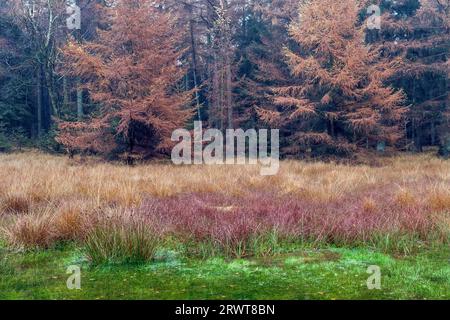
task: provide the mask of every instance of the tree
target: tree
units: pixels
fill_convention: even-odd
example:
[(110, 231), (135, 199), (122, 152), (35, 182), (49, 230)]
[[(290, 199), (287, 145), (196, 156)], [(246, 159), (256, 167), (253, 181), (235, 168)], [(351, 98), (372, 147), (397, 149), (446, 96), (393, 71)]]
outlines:
[(402, 106), (404, 98), (403, 93), (388, 86), (386, 82), (395, 72), (400, 65), (400, 60), (385, 57), (379, 47), (366, 45), (364, 41), (365, 37), (365, 26), (359, 19), (361, 8), (357, 0), (343, 0), (330, 5), (329, 1), (323, 0), (301, 2), (298, 19), (291, 24), (289, 32), (296, 45), (284, 50), (293, 80), (290, 85), (273, 87), (273, 100), (275, 107), (270, 109), (260, 108), (258, 112), (262, 120), (272, 125), (281, 127), (289, 145), (288, 151), (295, 154), (309, 150), (316, 154), (328, 153), (339, 154), (348, 154), (358, 147), (376, 147), (386, 143), (393, 145), (402, 137), (400, 124), (406, 109)]
[(294, 0), (270, 0), (256, 2), (248, 10), (238, 40), (237, 58), (238, 64), (237, 78), (239, 79), (239, 85), (236, 89), (236, 103), (235, 108), (238, 112), (237, 121), (240, 126), (253, 128), (262, 125), (258, 120), (257, 109), (270, 109), (273, 104), (267, 97), (271, 92), (272, 87), (277, 86), (288, 85), (290, 77), (289, 71), (282, 48), (289, 45), (291, 41), (287, 32), (290, 22), (295, 18), (298, 7), (298, 1)]
[(448, 115), (449, 109), (449, 76), (450, 72), (448, 60), (450, 45), (450, 0), (410, 0), (388, 5), (384, 4), (385, 13), (383, 17), (383, 27), (379, 35), (379, 42), (383, 41), (385, 50), (402, 57), (405, 61), (404, 67), (397, 73), (395, 85), (404, 89), (408, 97), (409, 110), (408, 115), (407, 129), (408, 137), (412, 143), (408, 144), (408, 148), (413, 147), (417, 151), (422, 151), (423, 147), (427, 145), (435, 146), (439, 144), (444, 154), (447, 147), (450, 153), (450, 139), (449, 134), (450, 128)]
[[(397, 148), (420, 151), (427, 146), (440, 146), (442, 155), (450, 153), (449, 84), (448, 52), (449, 48), (449, 0), (348, 0), (330, 3), (320, 0), (184, 0), (134, 1), (76, 0), (81, 10), (81, 30), (68, 30), (66, 6), (74, 0), (2, 0), (0, 4), (0, 130), (5, 142), (18, 132), (41, 143), (52, 141), (54, 118), (60, 119), (60, 140), (68, 148), (101, 152), (154, 153), (167, 147), (170, 117), (165, 114), (183, 112), (177, 124), (184, 123), (191, 92), (195, 109), (195, 118), (203, 121), (204, 125), (224, 130), (229, 127), (255, 128), (270, 125), (281, 129), (281, 142), (285, 153), (297, 155), (306, 151), (316, 153), (350, 154), (358, 147), (382, 149), (386, 143)], [(164, 65), (173, 67), (162, 82), (159, 96), (165, 97), (166, 103), (150, 108), (145, 99), (155, 96), (155, 89), (145, 91), (156, 77), (164, 78), (158, 72)], [(370, 4), (378, 4), (383, 12), (381, 30), (365, 30), (364, 17)], [(142, 6), (158, 16), (145, 21), (155, 30), (141, 33), (148, 28), (132, 23), (130, 16)], [(141, 57), (134, 51), (138, 46), (152, 54), (147, 58)], [(169, 25), (173, 32), (158, 22), (171, 15)], [(134, 34), (130, 35), (120, 23), (133, 25)], [(157, 54), (148, 48), (156, 44), (165, 54)], [(115, 16), (120, 11), (130, 22)], [(132, 110), (133, 116), (127, 119), (125, 110)], [(149, 72), (142, 66), (155, 65)], [(166, 102), (170, 97), (178, 100), (173, 103)]]
[[(71, 30), (66, 27), (67, 33), (65, 35), (65, 39), (70, 37), (79, 43), (83, 43), (85, 41), (93, 41), (97, 35), (97, 29), (103, 29), (105, 28), (104, 24), (102, 11), (110, 5), (106, 2), (102, 0), (79, 0), (75, 2), (75, 0), (69, 0), (80, 8), (80, 28)], [(62, 89), (63, 93), (62, 113), (66, 117), (76, 116), (77, 120), (81, 121), (84, 116), (84, 108), (83, 104), (87, 100), (84, 94), (81, 86), (80, 79), (71, 77), (65, 73), (65, 67), (63, 63), (60, 62), (58, 70), (63, 79)], [(70, 89), (74, 87), (74, 91)], [(71, 102), (75, 100), (75, 104)]]
[[(65, 1), (59, 0), (11, 0), (13, 16), (24, 32), (28, 36), (33, 52), (32, 60), (35, 66), (36, 96), (37, 131), (39, 136), (42, 129), (49, 129), (51, 125), (51, 118), (58, 115), (60, 111), (58, 101), (58, 90), (55, 77), (55, 70), (57, 61), (58, 47), (64, 41), (62, 35), (62, 28), (59, 27), (63, 24), (65, 11)], [(44, 100), (44, 90), (46, 95)]]
[(239, 26), (245, 24), (247, 9), (255, 0), (173, 0), (173, 7), (181, 7), (182, 16), (180, 21), (189, 27), (189, 35), (185, 41), (190, 48), (190, 53), (187, 59), (190, 63), (190, 71), (188, 75), (191, 80), (185, 82), (198, 89), (196, 97), (198, 110), (203, 109), (200, 118), (210, 126), (223, 130), (234, 126), (238, 112), (235, 108), (236, 104), (234, 91), (238, 85), (236, 62), (237, 48), (236, 35), (240, 30)]
[(55, 76), (55, 69), (57, 58), (57, 48), (62, 38), (60, 26), (63, 20), (65, 5), (64, 0), (6, 0), (1, 3), (2, 19), (5, 23), (2, 27), (2, 31), (8, 39), (8, 44), (5, 48), (5, 56), (14, 56), (13, 60), (3, 60), (7, 69), (11, 69), (11, 76), (18, 80), (14, 86), (17, 91), (12, 97), (5, 96), (9, 105), (15, 107), (19, 96), (24, 99), (31, 110), (27, 111), (28, 115), (19, 126), (25, 129), (30, 137), (38, 136), (51, 128), (51, 117), (59, 113), (57, 80)]
[(193, 92), (177, 90), (176, 84), (183, 77), (184, 71), (178, 60), (183, 51), (178, 46), (181, 35), (176, 27), (176, 17), (163, 8), (163, 1), (150, 2), (143, 0), (122, 0), (109, 9), (109, 20), (110, 28), (99, 32), (98, 39), (81, 44), (71, 40), (64, 50), (70, 74), (81, 79), (92, 101), (98, 105), (98, 110), (92, 110), (89, 119), (84, 122), (60, 122), (59, 127), (61, 131), (58, 140), (69, 150), (90, 150), (102, 153), (118, 152), (124, 154), (129, 162), (135, 156), (148, 156), (167, 150), (171, 144), (170, 138), (173, 130), (183, 127), (192, 115), (192, 111), (189, 107)]
[(0, 138), (5, 134), (4, 140), (11, 139), (11, 133), (21, 132), (25, 137), (29, 137), (35, 129), (32, 120), (34, 112), (33, 105), (28, 97), (32, 91), (33, 82), (28, 75), (33, 73), (33, 65), (30, 61), (30, 57), (32, 53), (28, 44), (28, 39), (14, 20), (12, 16), (7, 14), (9, 8), (9, 3), (2, 3), (0, 6), (0, 109)]

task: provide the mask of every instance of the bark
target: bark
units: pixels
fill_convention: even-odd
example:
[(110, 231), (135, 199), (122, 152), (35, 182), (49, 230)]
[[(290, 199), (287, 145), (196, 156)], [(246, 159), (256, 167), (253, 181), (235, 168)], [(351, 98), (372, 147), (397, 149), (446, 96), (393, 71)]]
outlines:
[(436, 145), (436, 127), (434, 121), (432, 121), (431, 124), (431, 145), (434, 146)]
[(36, 90), (36, 108), (37, 132), (37, 136), (40, 137), (42, 133), (42, 73), (40, 68), (39, 67), (37, 73), (36, 77), (37, 81)]
[(232, 129), (233, 127), (233, 115), (232, 94), (232, 85), (231, 64), (231, 60), (228, 53), (227, 52), (226, 67), (226, 101), (228, 117), (228, 128)]
[(197, 57), (194, 32), (193, 20), (191, 19), (189, 23), (190, 34), (191, 46), (191, 53), (193, 66), (193, 78), (195, 90), (196, 108), (197, 106), (198, 120), (202, 122), (201, 112), (200, 97), (199, 99), (197, 72)]
[(231, 31), (230, 28), (229, 23), (226, 19), (228, 16), (228, 4), (226, 0), (221, 0), (221, 6), (224, 13), (225, 11), (225, 17), (224, 25), (221, 26), (221, 36), (223, 39), (221, 51), (223, 56), (222, 58), (224, 63), (224, 81), (223, 85), (224, 95), (225, 109), (227, 113), (227, 124), (228, 128), (233, 129), (233, 118), (232, 95), (232, 82), (231, 59), (231, 40), (230, 36)]
[(57, 100), (56, 95), (54, 88), (53, 81), (53, 71), (51, 67), (47, 66), (45, 72), (45, 79), (49, 98), (50, 102), (50, 106), (51, 114), (54, 116), (58, 116)]
[(81, 81), (77, 80), (77, 118), (80, 122), (81, 121), (84, 115), (83, 104), (83, 91), (81, 87), (80, 89), (80, 82)]
[(417, 127), (416, 125), (415, 140), (415, 147), (417, 152), (423, 152), (422, 133), (423, 135), (422, 130), (420, 123)]
[(68, 110), (69, 106), (69, 99), (68, 84), (67, 77), (64, 76), (63, 79), (63, 106), (64, 110)]

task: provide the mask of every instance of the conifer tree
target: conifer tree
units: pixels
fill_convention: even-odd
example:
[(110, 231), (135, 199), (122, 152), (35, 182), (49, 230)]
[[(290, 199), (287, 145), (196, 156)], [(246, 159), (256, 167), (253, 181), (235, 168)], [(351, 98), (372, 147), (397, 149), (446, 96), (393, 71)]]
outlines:
[(450, 154), (450, 138), (449, 109), (450, 103), (449, 87), (450, 83), (449, 79), (450, 71), (448, 59), (450, 48), (450, 0), (445, 0), (406, 0), (384, 6), (383, 25), (377, 41), (383, 42), (385, 51), (402, 57), (405, 61), (404, 66), (397, 74), (395, 84), (407, 93), (409, 106), (407, 128), (408, 137), (407, 148), (422, 151), (423, 147), (429, 145), (433, 146), (440, 145), (442, 154)]
[(136, 156), (149, 156), (159, 152), (167, 151), (171, 144), (170, 138), (173, 130), (183, 127), (192, 114), (192, 109), (188, 108), (193, 92), (177, 90), (176, 84), (183, 77), (184, 71), (179, 60), (182, 51), (179, 47), (180, 33), (176, 27), (176, 16), (164, 9), (162, 1), (150, 2), (143, 0), (120, 0), (111, 9), (108, 17), (110, 28), (99, 32), (98, 39), (82, 44), (71, 41), (64, 50), (70, 74), (81, 79), (92, 101), (99, 106), (97, 110), (91, 110), (91, 115), (86, 122), (60, 122), (59, 127), (61, 131), (58, 140), (69, 150), (89, 150), (102, 153), (119, 152), (130, 161)]
[(291, 72), (292, 82), (285, 86), (274, 86), (273, 91), (273, 100), (275, 107), (271, 109), (262, 108), (258, 110), (261, 119), (275, 126), (281, 127), (291, 146), (289, 151), (293, 153), (309, 150), (319, 153), (330, 152), (337, 154), (349, 153), (357, 147), (375, 147), (380, 144), (388, 143), (392, 145), (401, 138), (402, 132), (400, 126), (405, 110), (402, 105), (404, 98), (403, 93), (386, 85), (386, 81), (393, 75), (400, 64), (399, 59), (386, 59), (378, 47), (365, 45), (365, 24), (358, 18), (362, 8), (356, 0), (344, 0), (331, 4), (326, 0), (310, 1), (300, 4), (299, 18), (290, 25), (290, 34), (296, 45), (285, 49), (285, 55)]

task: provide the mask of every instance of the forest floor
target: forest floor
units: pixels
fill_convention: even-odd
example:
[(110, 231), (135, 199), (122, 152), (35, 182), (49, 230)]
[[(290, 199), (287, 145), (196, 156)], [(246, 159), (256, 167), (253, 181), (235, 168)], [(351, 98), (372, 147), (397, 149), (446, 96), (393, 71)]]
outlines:
[[(294, 161), (283, 161), (278, 176), (260, 177), (258, 166), (197, 166), (175, 167), (166, 162), (136, 165), (129, 167), (92, 158), (71, 159), (34, 152), (0, 155), (0, 299), (450, 299), (450, 162), (428, 155), (379, 158), (376, 166)], [(70, 290), (67, 286), (69, 265), (81, 267), (81, 290)], [(367, 271), (372, 265), (380, 269), (381, 288), (370, 290), (367, 283), (373, 274)]]

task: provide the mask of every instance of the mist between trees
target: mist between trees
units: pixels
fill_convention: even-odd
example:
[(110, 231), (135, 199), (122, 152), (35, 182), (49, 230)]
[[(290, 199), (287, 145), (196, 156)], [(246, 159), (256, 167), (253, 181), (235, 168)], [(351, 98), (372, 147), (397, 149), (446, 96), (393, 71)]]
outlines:
[[(424, 147), (437, 147), (442, 155), (450, 155), (449, 68), (450, 0), (356, 1), (300, 0), (115, 0), (76, 0), (2, 0), (0, 4), (0, 151), (30, 146), (35, 146), (58, 152), (101, 154), (113, 158), (121, 157), (129, 160), (169, 155), (174, 145), (170, 135), (177, 129), (192, 129), (195, 121), (202, 121), (206, 129), (280, 129), (280, 154), (285, 157), (351, 157), (366, 152), (423, 151)], [(368, 28), (368, 9), (372, 4), (380, 7), (379, 28)], [(80, 28), (69, 28), (68, 20), (77, 10), (68, 10), (69, 5), (79, 7)]]

